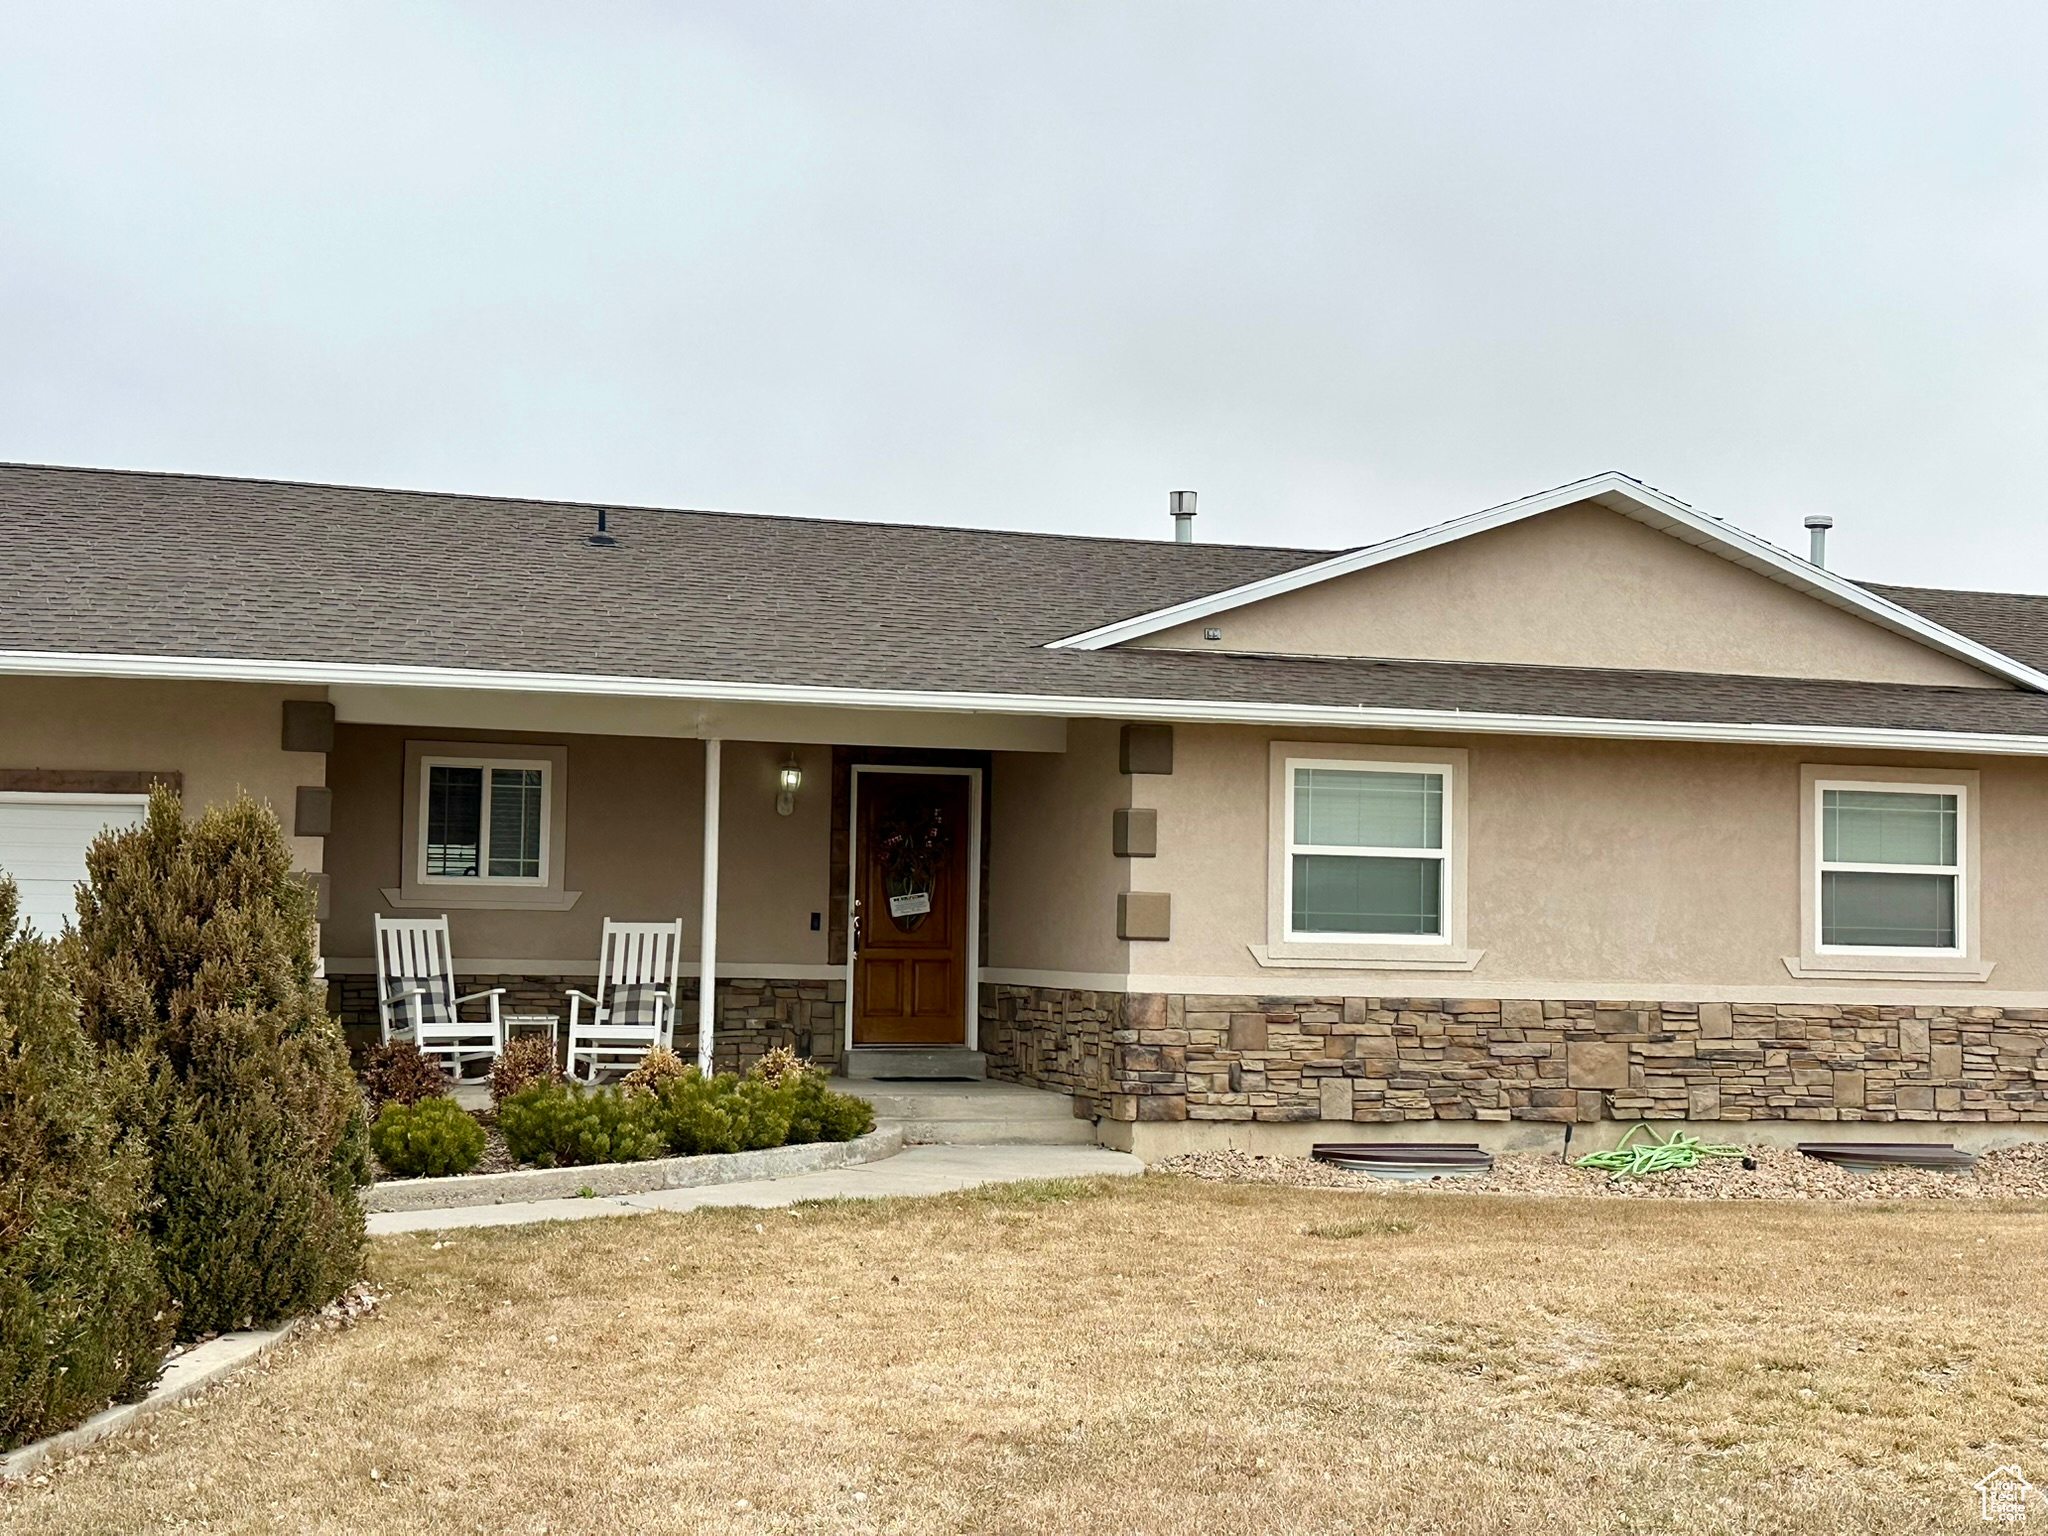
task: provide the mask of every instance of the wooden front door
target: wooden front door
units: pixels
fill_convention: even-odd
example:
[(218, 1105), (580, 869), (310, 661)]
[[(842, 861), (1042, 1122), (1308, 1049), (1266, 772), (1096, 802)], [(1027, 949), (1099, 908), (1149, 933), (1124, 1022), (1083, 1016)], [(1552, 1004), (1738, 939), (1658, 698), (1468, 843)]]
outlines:
[(965, 775), (864, 772), (858, 774), (853, 919), (853, 1040), (856, 1045), (965, 1045), (969, 959), (970, 781)]

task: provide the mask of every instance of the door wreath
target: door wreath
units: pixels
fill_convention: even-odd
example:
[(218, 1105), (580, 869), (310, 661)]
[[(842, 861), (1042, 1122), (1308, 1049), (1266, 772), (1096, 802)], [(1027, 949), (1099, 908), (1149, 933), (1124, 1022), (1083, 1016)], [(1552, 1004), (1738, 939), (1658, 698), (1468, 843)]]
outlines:
[(950, 850), (951, 832), (942, 806), (932, 802), (917, 803), (911, 795), (902, 795), (878, 817), (876, 852), (882, 867), (885, 890), (892, 903), (891, 920), (905, 932), (914, 931), (924, 923), (930, 909), (897, 915), (894, 909), (896, 898), (932, 894), (937, 870)]

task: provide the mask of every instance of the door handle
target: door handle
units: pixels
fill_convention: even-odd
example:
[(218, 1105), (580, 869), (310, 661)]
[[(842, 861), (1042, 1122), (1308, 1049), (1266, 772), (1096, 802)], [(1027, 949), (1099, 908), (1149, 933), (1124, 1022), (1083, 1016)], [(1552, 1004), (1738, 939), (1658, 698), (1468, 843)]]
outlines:
[(852, 901), (849, 925), (849, 956), (857, 952), (861, 924), (862, 904), (860, 899), (856, 898)]

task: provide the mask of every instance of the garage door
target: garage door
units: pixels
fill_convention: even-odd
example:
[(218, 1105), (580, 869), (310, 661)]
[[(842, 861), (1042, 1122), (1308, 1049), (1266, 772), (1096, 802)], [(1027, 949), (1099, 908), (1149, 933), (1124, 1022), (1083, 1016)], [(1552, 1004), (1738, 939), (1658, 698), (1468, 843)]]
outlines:
[(85, 850), (104, 828), (135, 826), (144, 819), (147, 797), (127, 795), (0, 793), (0, 869), (13, 877), (19, 889), (23, 920), (48, 937), (58, 934), (67, 920), (75, 920), (74, 887), (86, 877)]

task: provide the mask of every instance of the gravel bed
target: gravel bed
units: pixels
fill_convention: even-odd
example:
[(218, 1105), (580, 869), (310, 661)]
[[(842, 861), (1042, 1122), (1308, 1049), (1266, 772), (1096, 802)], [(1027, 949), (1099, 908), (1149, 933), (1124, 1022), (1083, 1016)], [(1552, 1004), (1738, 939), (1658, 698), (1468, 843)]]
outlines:
[(1402, 1182), (1344, 1170), (1307, 1158), (1269, 1157), (1229, 1151), (1177, 1155), (1151, 1165), (1154, 1173), (1216, 1181), (1394, 1193), (1429, 1192), (1626, 1198), (1840, 1200), (1883, 1201), (1909, 1200), (2048, 1199), (2048, 1143), (2033, 1143), (1983, 1154), (1972, 1174), (1960, 1175), (1908, 1168), (1860, 1175), (1779, 1146), (1746, 1148), (1757, 1165), (1752, 1171), (1734, 1159), (1708, 1159), (1699, 1168), (1630, 1179), (1565, 1165), (1555, 1152), (1497, 1153), (1493, 1170), (1485, 1176)]

